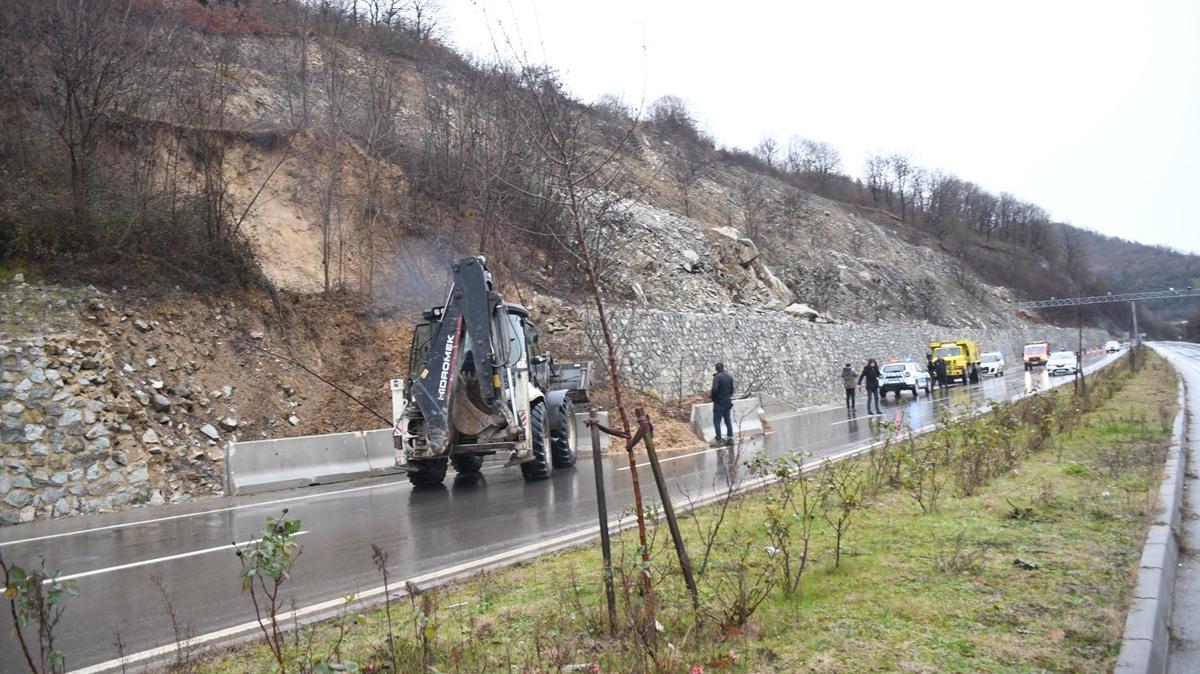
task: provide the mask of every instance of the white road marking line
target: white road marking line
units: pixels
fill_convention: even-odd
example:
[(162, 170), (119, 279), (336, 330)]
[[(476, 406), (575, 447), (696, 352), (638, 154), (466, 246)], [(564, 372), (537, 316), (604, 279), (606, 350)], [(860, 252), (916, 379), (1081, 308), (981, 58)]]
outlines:
[[(659, 459), (660, 464), (680, 459), (736, 447), (732, 445), (704, 449), (685, 454), (677, 455)], [(631, 469), (627, 466), (620, 466), (614, 472), (628, 471)], [(638, 468), (649, 466), (650, 464), (648, 461), (635, 464)]]
[(9, 546), (104, 531), (214, 514), (252, 508), (257, 508), (291, 502), (384, 487), (408, 485), (404, 480), (393, 481), (344, 489), (295, 496), (248, 504), (243, 504), (188, 513), (89, 528), (8, 541), (0, 542), (0, 547)]
[(833, 426), (859, 421), (870, 421), (874, 418), (884, 416), (881, 414), (865, 414), (860, 417), (857, 414), (851, 418), (830, 423), (829, 425)]
[[(219, 546), (162, 557), (81, 572), (57, 577), (57, 581), (64, 581), (149, 565), (225, 550), (231, 550), (247, 546), (256, 543), (262, 539), (255, 539), (245, 542)], [(298, 536), (309, 533), (307, 530), (302, 530), (292, 536)], [(48, 583), (55, 579), (45, 579), (42, 584)]]

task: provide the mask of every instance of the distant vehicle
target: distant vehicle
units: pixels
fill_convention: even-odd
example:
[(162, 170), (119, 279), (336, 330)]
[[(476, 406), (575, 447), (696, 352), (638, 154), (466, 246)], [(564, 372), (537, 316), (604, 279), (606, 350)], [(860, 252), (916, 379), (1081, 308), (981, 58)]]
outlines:
[(1111, 340), (1105, 343), (1105, 349), (1107, 353), (1113, 353), (1121, 351), (1121, 345), (1119, 341)]
[(986, 375), (992, 375), (996, 377), (1004, 376), (1005, 362), (1003, 356), (1000, 352), (984, 352), (980, 358), (980, 373)]
[(931, 381), (929, 373), (920, 369), (914, 362), (884, 364), (881, 369), (881, 380), (880, 384), (882, 396), (886, 397), (888, 393), (894, 392), (898, 400), (902, 391), (906, 390), (912, 392), (914, 398), (919, 397), (919, 391), (923, 390), (928, 393), (931, 391)]
[(1025, 370), (1029, 371), (1038, 366), (1045, 366), (1051, 354), (1050, 345), (1045, 341), (1034, 341), (1025, 345), (1024, 350), (1024, 362)]
[(930, 347), (932, 359), (936, 361), (940, 356), (946, 364), (946, 373), (949, 380), (961, 379), (964, 384), (979, 381), (979, 351), (977, 342), (969, 340), (952, 340), (948, 341), (932, 341)]
[(1068, 374), (1077, 374), (1079, 367), (1078, 360), (1074, 352), (1066, 351), (1059, 351), (1051, 354), (1046, 364), (1046, 370), (1052, 376)]

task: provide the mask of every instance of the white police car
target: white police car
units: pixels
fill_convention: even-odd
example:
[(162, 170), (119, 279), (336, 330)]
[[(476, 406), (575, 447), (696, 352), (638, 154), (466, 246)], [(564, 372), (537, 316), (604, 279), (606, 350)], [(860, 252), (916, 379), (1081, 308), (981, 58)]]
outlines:
[(894, 392), (898, 400), (902, 390), (911, 391), (914, 397), (918, 397), (920, 389), (930, 393), (931, 387), (931, 381), (928, 372), (919, 369), (915, 363), (909, 362), (884, 364), (881, 368), (880, 388), (882, 397), (886, 397), (889, 392)]

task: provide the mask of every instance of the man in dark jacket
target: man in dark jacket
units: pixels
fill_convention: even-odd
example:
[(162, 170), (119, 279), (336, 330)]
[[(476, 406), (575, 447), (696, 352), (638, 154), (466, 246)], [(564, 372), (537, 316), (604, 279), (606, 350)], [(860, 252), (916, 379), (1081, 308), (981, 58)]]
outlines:
[(944, 389), (948, 387), (947, 368), (945, 360), (940, 355), (934, 362), (934, 373), (936, 377), (939, 389)]
[[(715, 364), (715, 370), (710, 397), (713, 404), (713, 415), (715, 434), (714, 446), (724, 444), (733, 445), (733, 432), (731, 419), (732, 403), (732, 398), (734, 391), (734, 382), (732, 376), (725, 371), (723, 363), (719, 362)], [(722, 438), (721, 423), (723, 419), (727, 432), (726, 437)]]
[(867, 364), (863, 369), (858, 379), (858, 384), (866, 383), (868, 414), (882, 414), (880, 407), (879, 388), (881, 373), (878, 365), (875, 359), (869, 359)]

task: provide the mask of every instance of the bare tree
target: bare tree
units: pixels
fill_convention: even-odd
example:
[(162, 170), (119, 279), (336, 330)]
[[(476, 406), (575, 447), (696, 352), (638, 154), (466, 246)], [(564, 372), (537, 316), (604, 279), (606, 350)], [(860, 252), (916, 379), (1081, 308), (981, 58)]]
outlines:
[(773, 169), (779, 168), (778, 164), (780, 160), (780, 150), (779, 145), (776, 140), (768, 136), (763, 138), (754, 148), (753, 154), (770, 168)]
[(650, 104), (648, 112), (648, 121), (661, 133), (666, 136), (678, 135), (684, 137), (698, 138), (699, 134), (697, 123), (687, 105), (680, 97), (673, 95), (664, 95)]
[(712, 164), (708, 154), (705, 148), (689, 143), (681, 147), (679, 153), (672, 161), (668, 162), (667, 170), (671, 180), (679, 193), (683, 208), (683, 212), (686, 217), (691, 217), (692, 198), (694, 191), (705, 174)]
[(890, 185), (887, 158), (880, 154), (870, 154), (866, 159), (864, 171), (868, 189), (871, 195), (873, 205), (877, 207), (886, 200), (890, 200)]
[(788, 171), (795, 174), (812, 180), (818, 185), (825, 185), (833, 175), (837, 174), (841, 167), (840, 155), (834, 147), (828, 143), (813, 140), (797, 136), (793, 136), (789, 141), (785, 162)]
[(309, 69), (309, 54), (311, 47), (311, 30), (312, 12), (310, 4), (306, 2), (294, 2), (286, 5), (294, 37), (290, 39), (278, 41), (283, 64), (284, 78), (283, 92), (288, 110), (289, 118), (294, 127), (306, 127), (310, 121), (311, 104), (312, 75)]
[(326, 153), (324, 165), (320, 167), (320, 197), (319, 202), (322, 236), (322, 264), (324, 293), (333, 291), (335, 280), (340, 284), (343, 274), (344, 253), (341, 211), (342, 133), (347, 103), (346, 93), (347, 79), (341, 42), (346, 28), (341, 0), (326, 0), (328, 9), (326, 30), (320, 44), (323, 60), (321, 78), (325, 100), (325, 113), (320, 138)]
[(410, 27), (422, 42), (428, 42), (436, 37), (440, 28), (441, 12), (441, 4), (436, 0), (409, 0), (407, 7)]
[(375, 242), (393, 209), (394, 195), (399, 192), (388, 182), (386, 167), (397, 159), (401, 146), (396, 125), (402, 99), (388, 54), (390, 44), (396, 35), (392, 27), (398, 21), (403, 5), (397, 0), (370, 0), (365, 6), (364, 27), (366, 42), (361, 70), (362, 92), (354, 111), (357, 118), (353, 126), (363, 152), (358, 155), (362, 179), (361, 193), (354, 206), (360, 254), (360, 286), (369, 297), (375, 289)]
[[(899, 197), (900, 203), (901, 221), (907, 221), (908, 209), (907, 201), (908, 197), (909, 178), (913, 170), (911, 159), (907, 154), (894, 153), (885, 159), (891, 174), (890, 184), (894, 189), (895, 194)], [(888, 193), (888, 204), (891, 205), (891, 189)]]
[(52, 80), (38, 91), (42, 106), (52, 117), (52, 125), (67, 159), (72, 214), (77, 228), (87, 227), (91, 220), (91, 195), (98, 163), (98, 147), (110, 116), (117, 111), (133, 80), (133, 72), (144, 63), (157, 35), (157, 28), (134, 24), (131, 18), (132, 0), (50, 0), (31, 11), (30, 20), (40, 39)]
[(760, 174), (744, 170), (738, 178), (735, 197), (742, 228), (751, 239), (759, 240), (762, 233), (763, 220), (770, 207), (765, 194), (765, 178)]
[(234, 92), (234, 72), (239, 60), (239, 46), (231, 37), (223, 36), (216, 39), (212, 61), (208, 63), (207, 54), (203, 52), (196, 53), (190, 66), (193, 72), (206, 74), (181, 91), (181, 97), (177, 103), (179, 118), (184, 121), (187, 129), (184, 136), (188, 152), (196, 161), (202, 181), (201, 197), (204, 208), (204, 221), (209, 239), (216, 239), (226, 235), (225, 225), (230, 221), (234, 206), (226, 171), (226, 154), (230, 129), (230, 105)]

